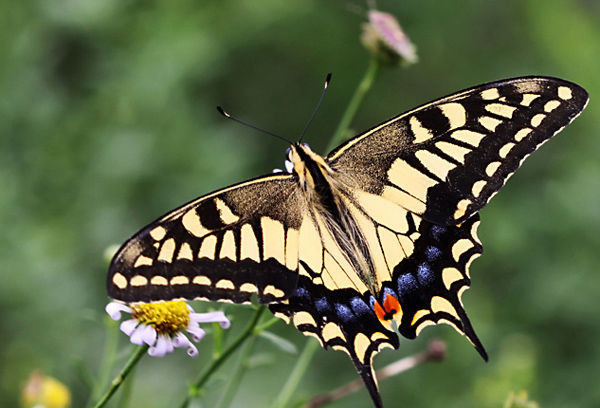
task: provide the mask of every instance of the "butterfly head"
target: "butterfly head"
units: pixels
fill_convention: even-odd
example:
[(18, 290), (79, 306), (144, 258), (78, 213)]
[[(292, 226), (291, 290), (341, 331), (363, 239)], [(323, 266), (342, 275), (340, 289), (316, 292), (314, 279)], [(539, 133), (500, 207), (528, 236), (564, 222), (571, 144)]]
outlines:
[(285, 164), (286, 169), (289, 173), (294, 174), (298, 177), (299, 183), (304, 189), (314, 188), (315, 185), (328, 176), (332, 171), (323, 157), (313, 152), (306, 143), (295, 143), (286, 151), (287, 157)]

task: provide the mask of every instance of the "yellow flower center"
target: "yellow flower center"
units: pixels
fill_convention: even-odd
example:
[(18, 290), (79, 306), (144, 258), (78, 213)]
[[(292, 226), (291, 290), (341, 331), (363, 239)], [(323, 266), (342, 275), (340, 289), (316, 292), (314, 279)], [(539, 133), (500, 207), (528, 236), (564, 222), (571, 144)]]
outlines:
[(133, 312), (132, 316), (143, 324), (152, 326), (159, 334), (172, 335), (188, 327), (190, 319), (189, 315), (190, 311), (184, 301), (166, 301), (166, 302), (131, 305)]

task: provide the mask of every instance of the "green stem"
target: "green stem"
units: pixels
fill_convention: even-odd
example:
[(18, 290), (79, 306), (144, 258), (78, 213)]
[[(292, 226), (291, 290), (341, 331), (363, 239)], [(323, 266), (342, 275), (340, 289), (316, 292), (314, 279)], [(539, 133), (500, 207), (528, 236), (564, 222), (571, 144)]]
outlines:
[(124, 367), (118, 375), (113, 380), (109, 388), (101, 398), (94, 406), (94, 408), (99, 408), (103, 407), (122, 384), (128, 375), (148, 349), (148, 346), (141, 347), (137, 347), (132, 354)]
[(281, 319), (277, 317), (273, 317), (268, 321), (256, 327), (256, 334), (258, 334), (264, 331), (274, 325), (274, 324), (282, 321)]
[(118, 324), (106, 316), (106, 328), (107, 336), (104, 349), (100, 372), (90, 394), (90, 397), (85, 407), (91, 407), (93, 402), (97, 400), (100, 394), (101, 390), (105, 388), (109, 381), (111, 372), (115, 363), (118, 347), (119, 333)]
[(222, 353), (223, 347), (223, 343), (224, 331), (222, 327), (221, 327), (219, 323), (213, 323), (214, 330), (213, 331), (213, 339), (214, 343), (213, 354), (213, 358), (218, 358), (221, 353)]
[(380, 64), (376, 58), (371, 58), (367, 69), (361, 81), (355, 91), (329, 144), (326, 152), (330, 151), (346, 140), (350, 125), (357, 111), (369, 90), (370, 90), (379, 71)]
[(260, 318), (265, 309), (265, 306), (260, 306), (256, 311), (251, 321), (237, 338), (229, 345), (224, 349), (222, 353), (209, 364), (204, 371), (193, 384), (189, 388), (188, 394), (181, 404), (179, 408), (187, 408), (189, 405), (192, 399), (198, 395), (202, 387), (212, 375), (244, 341), (256, 333), (255, 329)]
[(126, 408), (129, 404), (132, 392), (134, 382), (135, 374), (135, 369), (131, 372), (131, 377), (128, 381), (124, 383), (121, 391), (119, 400), (116, 408)]
[(300, 381), (307, 369), (314, 354), (319, 347), (319, 343), (311, 339), (307, 339), (306, 344), (290, 375), (275, 401), (271, 406), (273, 408), (283, 408), (288, 405), (289, 401), (296, 389)]
[[(215, 406), (217, 408), (226, 408), (230, 406), (232, 401), (245, 373), (249, 366), (249, 362), (258, 336), (254, 335), (246, 343), (242, 351), (237, 364), (233, 372), (230, 376), (230, 380), (219, 401)], [(254, 332), (256, 333), (262, 331), (258, 326)]]

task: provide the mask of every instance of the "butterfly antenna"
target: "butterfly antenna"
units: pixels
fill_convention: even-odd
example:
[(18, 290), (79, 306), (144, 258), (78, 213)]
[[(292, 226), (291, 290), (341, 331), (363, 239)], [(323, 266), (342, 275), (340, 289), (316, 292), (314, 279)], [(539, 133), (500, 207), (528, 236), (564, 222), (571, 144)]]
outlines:
[(251, 128), (263, 133), (270, 135), (286, 142), (290, 144), (293, 144), (293, 142), (285, 138), (273, 133), (236, 118), (230, 115), (229, 113), (225, 112), (221, 106), (217, 106), (217, 109), (219, 113), (225, 117), (243, 125)]
[(323, 100), (329, 84), (332, 74), (328, 72), (324, 85), (323, 90), (317, 105), (312, 114), (310, 118), (306, 124), (300, 136), (298, 143), (302, 141), (302, 137), (303, 138), (306, 131), (313, 120)]

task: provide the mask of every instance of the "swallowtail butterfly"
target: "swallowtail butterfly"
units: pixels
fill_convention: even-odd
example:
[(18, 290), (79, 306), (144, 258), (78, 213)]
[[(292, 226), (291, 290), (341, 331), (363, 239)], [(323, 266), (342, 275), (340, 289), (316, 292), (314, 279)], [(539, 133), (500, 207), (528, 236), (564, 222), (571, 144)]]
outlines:
[(399, 334), (413, 340), (425, 326), (446, 322), (467, 338), (485, 360), (488, 356), (472, 327), (460, 297), (470, 285), (469, 266), (483, 251), (476, 233), (481, 210), (532, 152), (571, 122), (584, 109), (589, 96), (580, 86), (560, 79), (544, 77), (521, 77), (481, 85), (439, 99), (386, 121), (342, 144), (324, 158), (304, 144), (295, 142), (287, 151), (288, 171), (259, 177), (204, 195), (157, 219), (130, 238), (113, 258), (106, 283), (109, 297), (126, 302), (146, 302), (182, 299), (249, 303), (253, 294), (276, 315), (292, 322), (303, 334), (316, 337), (323, 347), (347, 352), (363, 380), (376, 407), (382, 406), (372, 366), (373, 356), (384, 347), (399, 348)]

